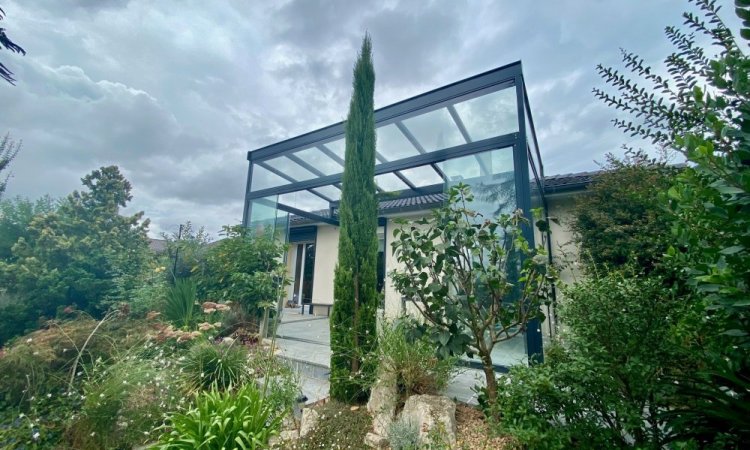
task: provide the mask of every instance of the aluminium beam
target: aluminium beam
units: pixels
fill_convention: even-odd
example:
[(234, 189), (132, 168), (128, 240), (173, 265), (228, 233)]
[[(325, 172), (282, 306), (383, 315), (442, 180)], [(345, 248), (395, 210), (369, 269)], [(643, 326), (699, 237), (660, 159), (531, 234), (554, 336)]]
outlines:
[[(519, 133), (510, 133), (505, 135), (491, 138), (414, 156), (376, 165), (375, 170), (375, 175), (388, 173), (434, 163), (442, 162), (447, 160), (491, 150), (509, 147), (516, 145), (519, 139)], [(298, 191), (341, 182), (343, 174), (337, 174), (303, 181), (295, 183), (261, 190), (248, 193), (248, 199), (258, 198)]]

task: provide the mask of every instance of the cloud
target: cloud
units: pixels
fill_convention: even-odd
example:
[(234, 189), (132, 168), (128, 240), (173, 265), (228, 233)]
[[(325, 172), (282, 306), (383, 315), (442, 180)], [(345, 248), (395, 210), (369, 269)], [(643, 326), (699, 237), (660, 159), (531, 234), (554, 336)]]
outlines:
[(3, 62), (16, 72), (18, 87), (0, 86), (0, 130), (24, 141), (24, 148), (14, 164), (8, 194), (34, 197), (47, 193), (60, 197), (80, 187), (80, 178), (102, 164), (118, 164), (135, 186), (132, 210), (143, 210), (152, 220), (152, 234), (172, 229), (188, 219), (216, 233), (222, 225), (241, 220), (247, 165), (246, 152), (344, 119), (351, 91), (351, 69), (364, 32), (372, 34), (376, 69), (376, 106), (382, 106), (520, 59), (522, 63), (547, 174), (592, 169), (604, 153), (617, 150), (628, 139), (609, 125), (613, 112), (593, 99), (590, 88), (601, 84), (593, 68), (599, 63), (618, 65), (620, 46), (636, 51), (655, 64), (670, 51), (661, 31), (666, 24), (680, 23), (681, 3), (665, 0), (641, 2), (567, 0), (530, 5), (509, 1), (331, 1), (235, 2), (116, 0), (24, 0), (4, 3), (8, 33), (29, 52), (26, 57), (2, 53)]

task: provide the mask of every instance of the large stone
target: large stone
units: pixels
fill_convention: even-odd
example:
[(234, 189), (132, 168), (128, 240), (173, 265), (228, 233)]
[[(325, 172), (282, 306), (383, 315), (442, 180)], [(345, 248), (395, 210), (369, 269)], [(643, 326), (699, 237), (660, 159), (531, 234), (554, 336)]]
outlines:
[(433, 395), (416, 395), (408, 398), (401, 414), (401, 418), (417, 425), (419, 430), (420, 443), (428, 443), (430, 440), (430, 435), (435, 436), (439, 436), (452, 446), (455, 445), (456, 439), (455, 403), (449, 397)]
[(391, 373), (385, 373), (381, 372), (379, 378), (371, 389), (370, 398), (367, 405), (367, 410), (373, 418), (373, 427), (375, 434), (382, 436), (386, 436), (390, 425), (394, 418), (397, 404), (398, 391), (395, 376)]
[(376, 448), (380, 449), (388, 447), (388, 442), (386, 438), (378, 434), (372, 433), (367, 433), (365, 437), (365, 444), (372, 448)]
[(320, 417), (319, 413), (315, 410), (311, 408), (305, 408), (302, 412), (301, 424), (300, 425), (299, 437), (305, 437), (308, 433), (314, 429), (318, 422)]

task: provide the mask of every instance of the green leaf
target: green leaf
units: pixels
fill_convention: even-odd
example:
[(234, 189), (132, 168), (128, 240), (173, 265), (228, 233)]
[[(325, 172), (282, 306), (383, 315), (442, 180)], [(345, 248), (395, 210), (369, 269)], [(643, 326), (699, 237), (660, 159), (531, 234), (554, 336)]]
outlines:
[(744, 246), (740, 245), (736, 245), (734, 246), (728, 247), (721, 250), (720, 253), (726, 255), (732, 255), (740, 252), (744, 250), (745, 248)]

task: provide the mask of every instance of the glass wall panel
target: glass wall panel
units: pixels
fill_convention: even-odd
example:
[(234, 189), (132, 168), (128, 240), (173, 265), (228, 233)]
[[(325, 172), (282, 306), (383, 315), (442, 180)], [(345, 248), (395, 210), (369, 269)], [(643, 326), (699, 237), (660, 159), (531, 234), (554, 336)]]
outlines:
[(461, 183), (469, 185), (475, 198), (472, 207), (486, 217), (493, 217), (503, 213), (510, 213), (516, 209), (514, 168), (513, 163), (513, 147), (509, 147), (452, 159), (440, 163), (440, 167), (448, 178), (446, 188)]
[(340, 173), (343, 171), (343, 167), (319, 149), (315, 148), (309, 148), (294, 153), (299, 158), (317, 169), (326, 175), (332, 175)]
[(251, 191), (256, 191), (281, 186), (291, 182), (258, 165), (253, 165), (251, 185)]
[[(514, 166), (513, 159), (513, 147), (508, 147), (453, 159), (440, 163), (440, 167), (449, 179), (445, 184), (446, 191), (451, 186), (461, 183), (469, 185), (474, 196), (474, 202), (469, 206), (482, 215), (476, 218), (477, 222), (506, 213), (511, 213), (516, 207)], [(493, 362), (498, 365), (510, 366), (514, 364), (525, 363), (527, 358), (526, 334), (520, 334), (512, 339), (497, 345), (493, 350)], [(514, 301), (510, 297), (507, 301)]]
[(462, 121), (472, 141), (476, 141), (512, 133), (519, 132), (516, 96), (516, 89), (511, 87), (458, 103), (454, 105), (455, 109)]
[(279, 157), (265, 161), (266, 164), (284, 174), (292, 178), (296, 181), (305, 181), (316, 177), (316, 175), (301, 166), (287, 157)]
[(377, 151), (388, 160), (392, 161), (418, 155), (419, 151), (414, 146), (398, 128), (395, 124), (384, 125), (376, 129), (377, 139)]
[(271, 236), (280, 241), (285, 242), (288, 229), (288, 213), (281, 211), (276, 208), (277, 204), (277, 196), (272, 196), (253, 200), (250, 204), (250, 213), (247, 222), (248, 228), (253, 235), (260, 236)]
[(403, 123), (425, 150), (429, 152), (464, 144), (466, 143), (457, 126), (450, 114), (446, 108), (442, 108), (404, 120)]

